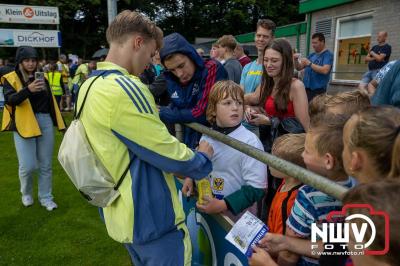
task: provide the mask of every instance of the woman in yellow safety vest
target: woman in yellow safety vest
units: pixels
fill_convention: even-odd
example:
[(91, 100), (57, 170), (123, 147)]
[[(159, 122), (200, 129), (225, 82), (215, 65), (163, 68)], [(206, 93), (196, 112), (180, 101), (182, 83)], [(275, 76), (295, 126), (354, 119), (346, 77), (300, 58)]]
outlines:
[(57, 66), (56, 64), (52, 63), (49, 67), (49, 71), (47, 74), (47, 79), (50, 87), (53, 94), (56, 99), (59, 106), (60, 108), (62, 96), (64, 93), (64, 84), (62, 80), (62, 74), (58, 71)]
[(22, 197), (22, 204), (27, 207), (33, 205), (33, 172), (39, 167), (38, 190), (38, 195), (41, 205), (50, 211), (58, 207), (53, 200), (52, 189), (52, 159), (54, 143), (54, 131), (53, 126), (57, 126), (59, 130), (65, 130), (65, 125), (55, 98), (52, 94), (47, 81), (39, 75), (35, 75), (38, 64), (38, 56), (37, 52), (33, 47), (27, 46), (22, 46), (18, 48), (16, 55), (16, 70), (1, 77), (1, 80), (4, 86), (5, 106), (3, 113), (2, 130), (14, 131), (14, 140), (19, 163), (19, 175)]

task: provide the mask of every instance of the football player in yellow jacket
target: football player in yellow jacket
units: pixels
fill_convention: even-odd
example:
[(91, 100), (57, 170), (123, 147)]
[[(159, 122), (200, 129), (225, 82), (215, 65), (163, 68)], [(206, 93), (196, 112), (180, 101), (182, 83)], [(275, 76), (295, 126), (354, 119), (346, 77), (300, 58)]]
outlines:
[[(120, 13), (107, 29), (107, 40), (110, 45), (110, 51), (105, 61), (98, 64), (97, 70), (92, 72), (91, 77), (81, 86), (77, 103), (78, 111), (83, 102), (83, 97), (92, 81), (81, 117), (89, 141), (95, 153), (116, 181), (132, 159), (130, 168), (119, 189), (121, 196), (109, 206), (101, 209), (108, 233), (116, 241), (124, 243), (130, 254), (134, 265), (191, 265), (191, 246), (188, 231), (184, 223), (185, 217), (178, 195), (173, 174), (200, 179), (208, 175), (213, 168), (209, 159), (213, 152), (212, 147), (206, 142), (201, 143), (197, 152), (191, 150), (168, 133), (167, 129), (159, 118), (158, 110), (151, 93), (138, 77), (162, 43), (162, 31), (152, 22), (141, 14), (127, 10)], [(101, 76), (95, 81), (95, 76)]]

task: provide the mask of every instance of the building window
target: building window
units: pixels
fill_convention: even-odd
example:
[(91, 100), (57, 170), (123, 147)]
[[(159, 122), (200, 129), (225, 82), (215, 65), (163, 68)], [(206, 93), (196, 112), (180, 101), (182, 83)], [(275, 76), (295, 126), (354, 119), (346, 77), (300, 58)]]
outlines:
[(330, 37), (331, 35), (332, 23), (332, 19), (325, 19), (327, 20), (323, 20), (316, 22), (316, 31), (314, 32), (323, 33), (325, 37)]
[(364, 61), (370, 49), (370, 45), (372, 26), (372, 16), (370, 12), (369, 14), (357, 15), (338, 19), (337, 22), (336, 37), (335, 52), (334, 69), (333, 80), (338, 80), (359, 81), (364, 73), (367, 69), (367, 63)]

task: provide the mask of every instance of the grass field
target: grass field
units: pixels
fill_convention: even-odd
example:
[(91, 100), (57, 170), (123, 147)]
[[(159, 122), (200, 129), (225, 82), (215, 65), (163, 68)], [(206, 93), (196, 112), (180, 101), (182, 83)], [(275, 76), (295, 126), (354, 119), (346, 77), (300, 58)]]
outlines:
[[(0, 265), (127, 265), (131, 265), (129, 256), (123, 245), (116, 242), (109, 238), (104, 225), (99, 217), (97, 208), (85, 202), (68, 178), (59, 164), (56, 157), (62, 137), (61, 133), (56, 131), (56, 144), (54, 148), (53, 165), (53, 195), (59, 208), (51, 212), (40, 206), (37, 197), (37, 179), (35, 175), (35, 204), (27, 208), (22, 205), (19, 189), (18, 168), (18, 163), (13, 140), (12, 132), (0, 132), (0, 139)], [(72, 119), (70, 114), (65, 117), (67, 123)]]

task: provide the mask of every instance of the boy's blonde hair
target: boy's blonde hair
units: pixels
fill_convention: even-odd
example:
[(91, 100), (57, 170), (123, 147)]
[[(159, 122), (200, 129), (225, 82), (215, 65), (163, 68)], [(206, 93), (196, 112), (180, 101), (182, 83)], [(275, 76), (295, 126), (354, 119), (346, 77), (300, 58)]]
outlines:
[(371, 106), (356, 114), (357, 118), (349, 137), (349, 149), (352, 150), (359, 148), (363, 149), (372, 160), (376, 169), (381, 175), (382, 179), (389, 175), (392, 177), (399, 177), (400, 173), (400, 110), (394, 107), (377, 107)]
[(145, 16), (135, 11), (125, 10), (118, 14), (112, 22), (107, 29), (106, 34), (107, 42), (110, 44), (114, 42), (121, 43), (125, 42), (129, 35), (136, 33), (140, 34), (143, 38), (148, 39), (154, 39), (158, 50), (162, 47), (163, 37), (163, 33), (161, 29), (153, 22)]
[(329, 108), (340, 108), (339, 112), (334, 112), (337, 114), (344, 115), (349, 117), (355, 113), (371, 105), (370, 99), (368, 95), (365, 91), (359, 90), (352, 90), (354, 91), (341, 92), (334, 95), (322, 94), (315, 97), (310, 103), (309, 107), (309, 111), (310, 119), (313, 120), (315, 116), (320, 113), (329, 112)]
[(222, 47), (227, 48), (232, 51), (236, 48), (237, 44), (236, 40), (233, 35), (224, 35), (218, 39), (217, 44)]
[(320, 113), (321, 113), (325, 112), (326, 108), (326, 104), (328, 100), (328, 99), (332, 97), (332, 95), (329, 95), (325, 93), (324, 94), (320, 94), (316, 96), (310, 101), (309, 106), (309, 114), (310, 118), (311, 118)]
[(304, 168), (306, 167), (302, 156), (303, 150), (304, 152), (305, 134), (303, 133), (301, 134), (286, 134), (277, 138), (274, 142), (272, 148), (272, 154), (287, 161), (291, 162), (299, 166)]
[(239, 85), (234, 82), (230, 80), (226, 80), (222, 81), (219, 81), (213, 85), (208, 97), (208, 104), (206, 112), (206, 117), (208, 121), (212, 124), (216, 124), (216, 114), (217, 106), (218, 102), (231, 96), (235, 100), (239, 101), (244, 102), (244, 94), (243, 90)]
[(345, 124), (349, 117), (345, 115), (336, 115), (328, 113), (319, 113), (310, 121), (310, 125), (309, 132), (313, 134), (314, 140), (314, 146), (320, 156), (322, 156), (328, 153), (334, 158), (335, 162), (335, 166), (333, 170), (338, 174), (346, 174), (344, 169), (342, 157), (343, 147), (343, 143), (342, 139), (343, 135), (343, 129)]
[(333, 108), (338, 106), (342, 106), (341, 114), (351, 115), (371, 105), (370, 99), (366, 91), (356, 90), (338, 93), (326, 99), (326, 108)]

